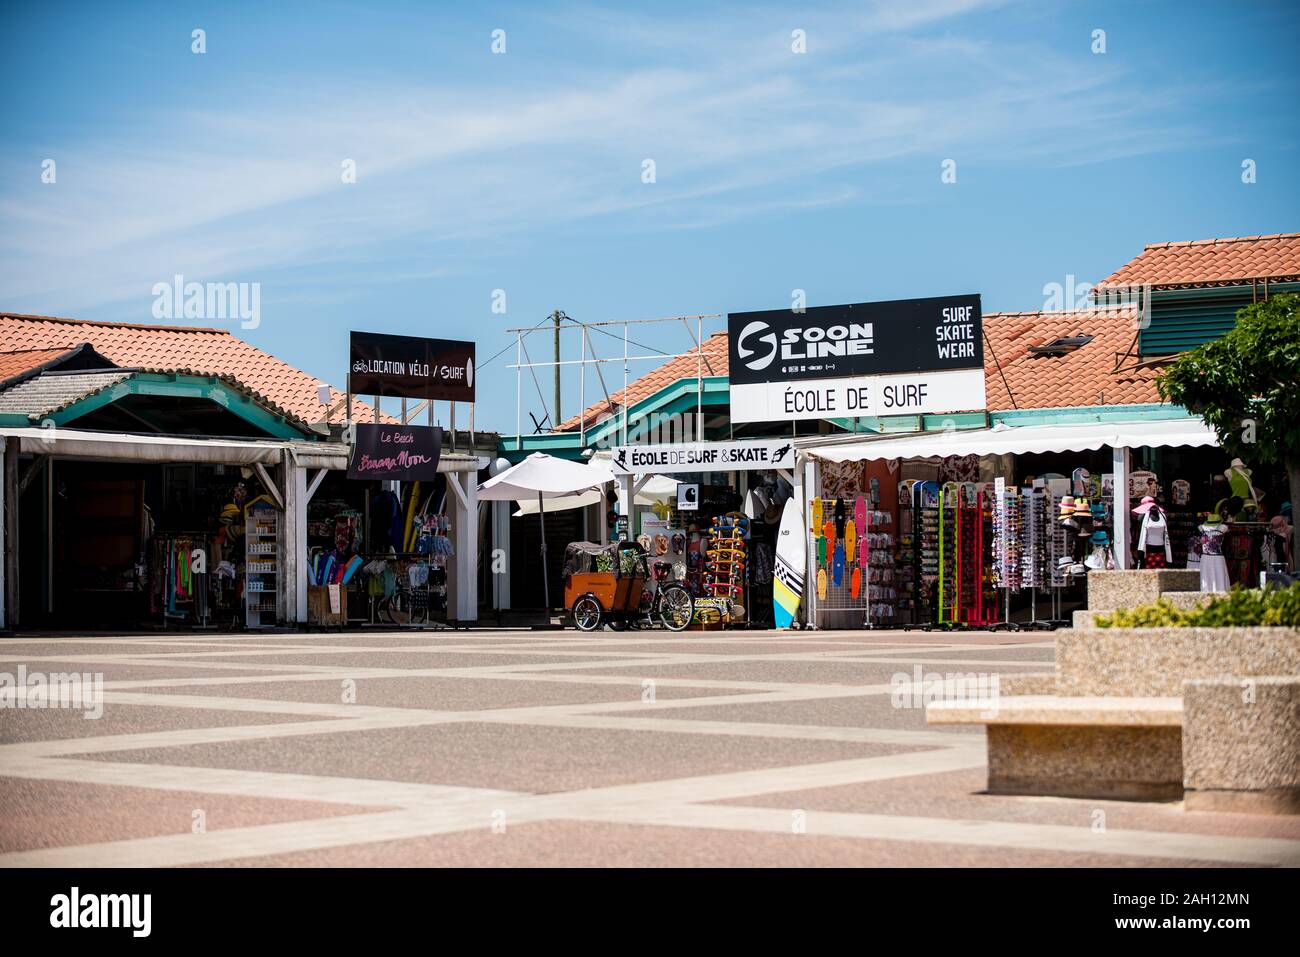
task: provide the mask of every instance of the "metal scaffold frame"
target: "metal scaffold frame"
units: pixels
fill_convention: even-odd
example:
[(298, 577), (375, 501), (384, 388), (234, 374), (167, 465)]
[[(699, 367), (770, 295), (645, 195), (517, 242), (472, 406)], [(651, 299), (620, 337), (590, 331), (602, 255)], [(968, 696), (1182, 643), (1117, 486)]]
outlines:
[[(720, 318), (721, 313), (636, 320), (614, 320), (595, 322), (579, 322), (558, 311), (538, 326), (506, 329), (516, 335), (516, 362), (507, 367), (516, 369), (516, 450), (522, 450), (523, 374), (526, 368), (532, 377), (544, 412), (551, 422), (551, 430), (556, 431), (561, 423), (559, 409), (547, 410), (535, 369), (578, 365), (580, 370), (579, 401), (581, 409), (579, 423), (580, 442), (586, 442), (586, 373), (588, 365), (593, 365), (606, 400), (611, 406), (615, 405), (603, 376), (602, 365), (606, 363), (623, 362), (623, 401), (619, 409), (622, 419), (619, 430), (620, 444), (628, 443), (628, 391), (630, 384), (630, 363), (637, 361), (665, 362), (694, 355), (697, 359), (696, 368), (697, 429), (703, 420), (703, 382), (707, 363), (703, 350), (703, 321)], [(682, 353), (657, 352), (653, 354), (632, 355), (631, 346), (649, 350), (654, 348), (631, 340), (630, 331), (631, 326), (659, 324), (680, 322), (694, 343), (694, 348)], [(548, 360), (531, 360), (525, 339), (535, 333), (555, 334), (556, 358)], [(576, 330), (582, 334), (581, 359), (559, 359), (559, 333)], [(623, 355), (606, 358), (599, 356), (592, 341), (592, 332), (622, 341)], [(621, 337), (606, 329), (619, 326), (623, 328)]]

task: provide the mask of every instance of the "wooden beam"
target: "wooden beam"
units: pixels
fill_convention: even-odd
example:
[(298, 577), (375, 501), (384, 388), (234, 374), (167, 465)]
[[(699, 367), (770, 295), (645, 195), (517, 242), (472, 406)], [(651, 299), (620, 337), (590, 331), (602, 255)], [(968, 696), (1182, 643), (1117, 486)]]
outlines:
[(267, 491), (277, 506), (281, 511), (285, 511), (284, 497), (281, 491), (266, 470), (263, 464), (254, 462), (253, 467)]

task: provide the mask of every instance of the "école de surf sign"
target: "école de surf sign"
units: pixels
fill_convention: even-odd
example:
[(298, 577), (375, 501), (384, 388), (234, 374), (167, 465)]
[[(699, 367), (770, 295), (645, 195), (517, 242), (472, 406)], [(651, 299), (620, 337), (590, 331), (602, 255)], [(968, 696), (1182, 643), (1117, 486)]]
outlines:
[(793, 443), (786, 439), (700, 443), (675, 443), (648, 445), (619, 446), (613, 449), (611, 464), (614, 474), (660, 474), (792, 468), (795, 460)]
[(431, 481), (436, 477), (443, 432), (439, 427), (357, 423), (355, 427), (355, 441), (348, 471), (348, 478), (411, 481)]
[(474, 364), (475, 342), (437, 339), (352, 331), (350, 337), (349, 385), (353, 394), (471, 402), (475, 400)]
[(982, 310), (979, 294), (808, 308), (799, 314), (788, 309), (728, 315), (731, 419), (742, 422), (945, 412), (984, 409)]

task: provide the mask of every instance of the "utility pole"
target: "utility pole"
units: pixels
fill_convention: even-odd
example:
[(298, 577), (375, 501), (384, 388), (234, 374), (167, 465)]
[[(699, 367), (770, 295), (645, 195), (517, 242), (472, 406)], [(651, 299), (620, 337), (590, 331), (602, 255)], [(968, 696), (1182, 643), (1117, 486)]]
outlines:
[(561, 311), (555, 310), (551, 317), (554, 323), (554, 418), (552, 428), (557, 431), (563, 420), (561, 416), (561, 376), (560, 355), (560, 326), (562, 319), (566, 318)]

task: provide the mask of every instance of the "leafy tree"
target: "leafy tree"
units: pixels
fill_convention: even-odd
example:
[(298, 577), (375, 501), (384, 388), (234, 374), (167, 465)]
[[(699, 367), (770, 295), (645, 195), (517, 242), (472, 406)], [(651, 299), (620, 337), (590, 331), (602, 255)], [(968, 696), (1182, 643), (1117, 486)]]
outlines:
[[(1288, 473), (1291, 503), (1300, 505), (1300, 296), (1285, 293), (1240, 309), (1235, 327), (1223, 337), (1182, 354), (1166, 368), (1157, 385), (1163, 398), (1202, 416), (1215, 431), (1224, 450), (1252, 465), (1283, 466)], [(1300, 540), (1293, 543), (1293, 568), (1300, 557)]]

